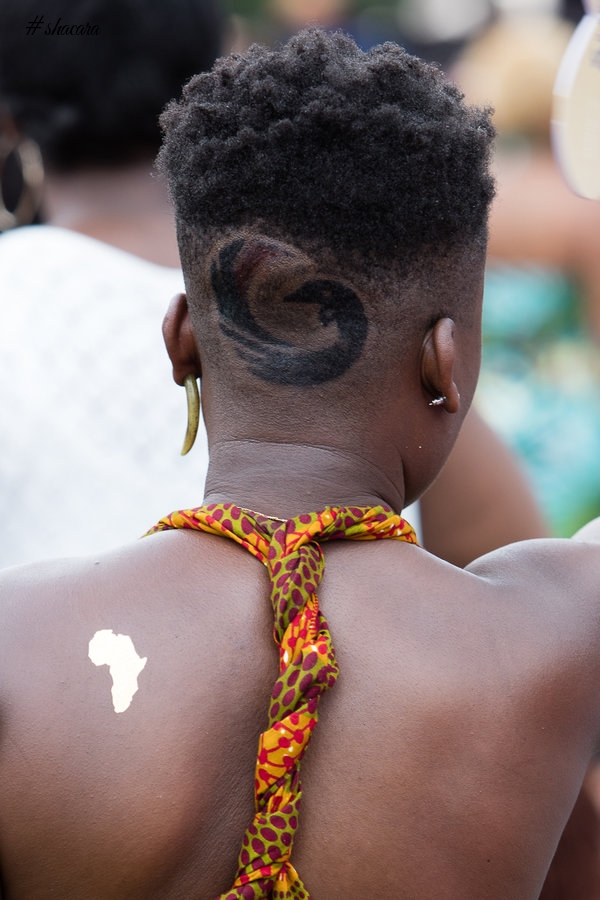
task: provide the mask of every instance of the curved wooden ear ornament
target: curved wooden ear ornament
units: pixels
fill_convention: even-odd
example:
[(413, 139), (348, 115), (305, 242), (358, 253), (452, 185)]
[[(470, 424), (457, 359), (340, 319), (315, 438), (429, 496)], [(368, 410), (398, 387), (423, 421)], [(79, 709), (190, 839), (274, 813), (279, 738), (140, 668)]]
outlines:
[(187, 409), (187, 428), (181, 453), (181, 455), (186, 455), (192, 448), (197, 435), (199, 425), (200, 403), (200, 396), (197, 379), (194, 375), (189, 374), (185, 376), (184, 385), (186, 391)]
[(600, 0), (583, 0), (586, 12), (574, 32), (560, 64), (553, 91), (553, 109), (551, 127), (551, 134), (555, 158), (569, 187), (582, 198), (600, 200)]

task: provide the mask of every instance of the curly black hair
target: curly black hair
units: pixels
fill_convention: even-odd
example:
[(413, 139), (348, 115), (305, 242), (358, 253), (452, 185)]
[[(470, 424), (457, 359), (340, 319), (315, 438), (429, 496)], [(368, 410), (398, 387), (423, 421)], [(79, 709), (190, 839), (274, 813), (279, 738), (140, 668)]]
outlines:
[[(154, 157), (160, 145), (159, 113), (170, 99), (180, 95), (182, 84), (197, 72), (209, 69), (222, 49), (223, 21), (218, 0), (33, 0), (2, 0), (0, 7), (0, 97), (23, 133), (38, 143), (46, 163), (63, 170), (82, 164), (116, 164), (144, 157)], [(85, 31), (61, 33), (62, 28), (75, 26)], [(40, 28), (28, 27), (39, 17)]]
[(486, 244), (488, 209), (494, 190), (489, 164), (493, 132), (489, 111), (466, 106), (457, 87), (447, 82), (441, 71), (388, 42), (363, 53), (347, 35), (308, 28), (274, 51), (255, 44), (245, 54), (219, 59), (210, 73), (197, 75), (185, 86), (180, 102), (170, 102), (160, 119), (165, 138), (157, 163), (166, 176), (176, 212), (183, 259), (185, 248), (184, 234), (198, 236), (259, 223), (306, 246), (306, 240), (317, 240), (332, 248), (338, 259), (368, 256), (374, 261), (423, 258), (460, 245)]

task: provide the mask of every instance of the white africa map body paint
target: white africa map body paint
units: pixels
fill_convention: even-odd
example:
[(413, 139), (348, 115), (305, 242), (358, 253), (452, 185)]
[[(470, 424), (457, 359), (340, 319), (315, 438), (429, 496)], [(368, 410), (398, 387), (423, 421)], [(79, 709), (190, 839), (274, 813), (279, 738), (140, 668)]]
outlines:
[(88, 655), (93, 664), (97, 666), (107, 665), (113, 682), (111, 691), (112, 701), (115, 713), (121, 713), (128, 709), (135, 694), (138, 690), (138, 676), (145, 666), (147, 661), (147, 657), (142, 658), (137, 654), (132, 640), (128, 635), (116, 634), (111, 629), (104, 629), (96, 632), (90, 641)]

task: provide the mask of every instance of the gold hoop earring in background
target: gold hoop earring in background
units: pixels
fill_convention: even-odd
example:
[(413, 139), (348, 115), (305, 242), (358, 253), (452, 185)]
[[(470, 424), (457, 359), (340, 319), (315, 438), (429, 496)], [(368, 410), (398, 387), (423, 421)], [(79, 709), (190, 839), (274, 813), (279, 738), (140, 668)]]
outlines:
[[(20, 226), (32, 224), (41, 206), (42, 191), (44, 176), (43, 162), (38, 145), (32, 140), (26, 138), (16, 141), (6, 139), (0, 139), (0, 233)], [(20, 170), (22, 185), (19, 197), (12, 212), (6, 205), (5, 192), (7, 187), (5, 183), (7, 164), (12, 157)]]
[(181, 453), (181, 455), (186, 455), (192, 448), (196, 438), (199, 426), (200, 404), (200, 396), (197, 379), (194, 375), (189, 374), (185, 376), (184, 385), (186, 391), (187, 409), (187, 428)]

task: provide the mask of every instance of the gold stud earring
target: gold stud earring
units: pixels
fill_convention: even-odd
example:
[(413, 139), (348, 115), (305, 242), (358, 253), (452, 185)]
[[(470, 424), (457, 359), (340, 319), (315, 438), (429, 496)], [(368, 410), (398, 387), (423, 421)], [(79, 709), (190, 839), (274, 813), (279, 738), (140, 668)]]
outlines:
[(187, 411), (187, 428), (181, 453), (181, 455), (186, 455), (192, 448), (197, 435), (199, 425), (200, 403), (200, 395), (196, 376), (189, 374), (185, 376), (184, 385), (186, 391)]

